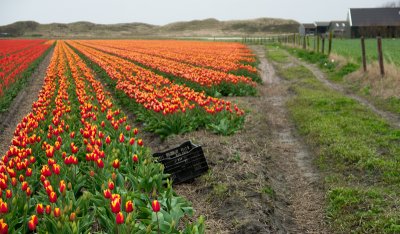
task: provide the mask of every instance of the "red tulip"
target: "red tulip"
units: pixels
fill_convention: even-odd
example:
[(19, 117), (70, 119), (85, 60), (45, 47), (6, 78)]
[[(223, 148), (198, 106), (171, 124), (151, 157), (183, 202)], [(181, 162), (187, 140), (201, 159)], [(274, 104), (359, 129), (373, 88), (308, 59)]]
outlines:
[(32, 215), (31, 217), (31, 221), (32, 219), (36, 225), (39, 223), (38, 217), (36, 215)]
[(58, 150), (61, 148), (61, 142), (57, 141), (55, 143), (55, 149)]
[(36, 158), (33, 156), (31, 156), (29, 160), (31, 164), (34, 164), (36, 162)]
[(30, 187), (28, 187), (26, 191), (26, 195), (29, 197), (32, 193), (32, 191)]
[(73, 139), (75, 136), (75, 132), (71, 132), (70, 134), (70, 138)]
[(2, 189), (6, 189), (7, 187), (7, 181), (2, 178), (0, 178), (0, 188)]
[(131, 145), (133, 145), (135, 142), (135, 138), (130, 138), (129, 143)]
[(139, 159), (137, 154), (134, 154), (132, 158), (132, 160), (136, 163), (138, 163)]
[(111, 195), (111, 191), (108, 189), (107, 189), (103, 191), (103, 194), (106, 199), (110, 199), (112, 194)]
[(28, 177), (30, 177), (31, 176), (33, 171), (32, 170), (31, 168), (27, 168), (25, 175)]
[(28, 221), (28, 226), (29, 230), (34, 231), (36, 229), (36, 225), (34, 219), (33, 221), (32, 219)]
[(70, 146), (72, 154), (76, 154), (79, 150), (80, 149), (76, 146), (75, 145), (73, 142), (70, 144)]
[(47, 205), (45, 209), (46, 214), (49, 215), (51, 212), (51, 206), (49, 205)]
[(26, 191), (28, 187), (28, 183), (25, 181), (23, 181), (21, 187), (22, 191)]
[(54, 164), (56, 164), (56, 162), (53, 158), (49, 158), (48, 161), (48, 165), (51, 166)]
[(12, 196), (12, 190), (7, 189), (6, 192), (6, 196), (9, 200)]
[(138, 144), (139, 146), (143, 146), (143, 142), (142, 139), (138, 139)]
[(116, 222), (117, 224), (121, 224), (124, 223), (124, 215), (120, 212), (118, 212), (116, 216)]
[(54, 154), (55, 151), (53, 146), (49, 146), (48, 150), (47, 148), (46, 151), (46, 156), (50, 158), (51, 158), (55, 155)]
[(44, 213), (44, 209), (43, 205), (39, 203), (38, 205), (37, 203), (36, 210), (37, 214), (42, 215)]
[(111, 139), (110, 136), (107, 136), (106, 139), (106, 144), (110, 144), (111, 143)]
[(0, 205), (0, 212), (3, 213), (7, 213), (8, 211), (8, 204), (5, 202), (1, 202)]
[(48, 177), (52, 175), (52, 171), (51, 173), (50, 169), (48, 165), (43, 165), (42, 169), (41, 170), (41, 174), (46, 177)]
[(77, 157), (73, 156), (72, 157), (72, 164), (77, 165), (78, 164), (78, 160)]
[(115, 159), (112, 163), (112, 166), (116, 169), (118, 169), (120, 167), (120, 163), (119, 159)]
[(59, 175), (60, 173), (60, 166), (57, 164), (53, 164), (52, 166), (52, 170), (54, 174)]
[(100, 168), (104, 168), (104, 164), (103, 160), (99, 158), (96, 162), (98, 167)]
[(120, 132), (119, 138), (119, 142), (122, 143), (123, 143), (125, 139), (123, 134), (121, 133)]
[(159, 212), (160, 210), (160, 205), (158, 201), (157, 200), (153, 200), (152, 204), (152, 208), (154, 212)]
[(59, 189), (61, 194), (64, 194), (66, 187), (65, 181), (63, 180), (61, 180), (59, 184)]
[(19, 181), (22, 182), (24, 181), (24, 176), (21, 174), (19, 177)]
[(117, 213), (120, 212), (120, 201), (117, 199), (113, 200), (111, 202), (111, 209), (113, 213)]
[(115, 187), (113, 182), (111, 181), (109, 181), (108, 184), (108, 188), (111, 190), (115, 189), (113, 188)]
[(128, 213), (132, 212), (134, 208), (133, 207), (133, 202), (131, 201), (127, 201), (125, 205), (125, 211)]
[(138, 133), (138, 129), (136, 128), (135, 127), (133, 131), (134, 135), (137, 135)]
[(8, 224), (3, 221), (3, 219), (0, 219), (0, 233), (3, 234), (8, 234)]
[(49, 198), (49, 199), (51, 203), (55, 203), (57, 200), (57, 196), (55, 192), (54, 191), (50, 193)]

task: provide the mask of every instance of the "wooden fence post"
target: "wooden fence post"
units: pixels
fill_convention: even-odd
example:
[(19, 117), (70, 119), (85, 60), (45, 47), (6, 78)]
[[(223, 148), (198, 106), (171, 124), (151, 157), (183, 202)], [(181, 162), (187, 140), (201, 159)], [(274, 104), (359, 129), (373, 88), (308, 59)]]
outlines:
[(331, 31), (329, 34), (329, 42), (328, 51), (328, 55), (330, 55), (332, 47), (332, 39), (333, 35)]
[(293, 45), (297, 44), (296, 43), (296, 34), (293, 34)]
[(363, 69), (365, 73), (367, 70), (366, 59), (365, 44), (365, 40), (363, 36), (361, 38), (361, 43), (362, 57)]
[(326, 37), (322, 36), (322, 43), (321, 48), (322, 54), (324, 54), (325, 48), (325, 38)]
[(304, 34), (303, 39), (303, 49), (306, 49), (306, 37)]
[(319, 53), (320, 43), (320, 37), (321, 36), (317, 35), (317, 53)]
[(378, 54), (380, 70), (381, 75), (383, 76), (385, 75), (383, 59), (382, 46), (382, 41), (381, 37), (379, 37), (377, 38), (378, 50)]
[(313, 50), (316, 51), (316, 37), (314, 34), (313, 41)]

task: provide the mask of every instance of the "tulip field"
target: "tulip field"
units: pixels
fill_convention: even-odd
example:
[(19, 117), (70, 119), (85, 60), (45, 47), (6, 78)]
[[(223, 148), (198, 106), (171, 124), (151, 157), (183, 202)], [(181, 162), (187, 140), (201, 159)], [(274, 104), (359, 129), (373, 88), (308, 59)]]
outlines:
[[(240, 63), (245, 61), (250, 64), (255, 62), (254, 56), (242, 45), (225, 43), (213, 45), (209, 43), (168, 41), (164, 42), (128, 41), (95, 41), (66, 41), (69, 45), (89, 63), (99, 76), (103, 76), (111, 85), (124, 103), (136, 116), (136, 120), (146, 123), (146, 130), (154, 132), (163, 137), (173, 134), (179, 134), (205, 127), (217, 133), (226, 135), (231, 134), (240, 128), (242, 124), (244, 111), (230, 102), (220, 99), (221, 93), (232, 95), (254, 95), (256, 83), (252, 78), (222, 71), (227, 69), (231, 71), (245, 70), (256, 75), (254, 67)], [(176, 54), (184, 55), (167, 58), (150, 54), (156, 51), (162, 55), (164, 54), (160, 43), (164, 43), (170, 46), (167, 50), (172, 51)], [(189, 60), (184, 59), (185, 54), (195, 54), (200, 52), (206, 58), (199, 56), (199, 62), (195, 64)], [(214, 49), (214, 53), (222, 53), (217, 55), (211, 53), (209, 46), (221, 46)], [(226, 60), (228, 63), (213, 64), (215, 60)], [(141, 46), (145, 49), (138, 53), (135, 48)], [(218, 66), (223, 68), (219, 71)], [(209, 95), (217, 93), (220, 95)], [(203, 65), (199, 65), (200, 61)]]
[[(38, 40), (1, 40), (0, 47), (0, 110), (6, 108), (9, 103), (8, 99), (13, 99), (9, 96), (14, 96), (16, 95), (12, 89), (15, 83), (21, 83), (21, 79), (22, 80), (30, 75), (33, 69), (29, 69), (30, 66), (35, 67), (34, 61), (43, 55), (45, 51), (49, 49), (54, 41)], [(16, 90), (21, 87), (15, 87)]]
[[(163, 172), (163, 166), (155, 161), (136, 127), (130, 124), (120, 105), (132, 112), (135, 119), (143, 124), (145, 130), (154, 132), (162, 137), (203, 128), (222, 134), (231, 134), (241, 126), (246, 112), (234, 104), (221, 98), (222, 95), (255, 95), (256, 73), (254, 56), (243, 45), (232, 43), (218, 43), (163, 41), (57, 41), (37, 100), (33, 102), (31, 111), (17, 125), (8, 149), (0, 160), (0, 233), (25, 233), (30, 232), (47, 233), (87, 233), (100, 232), (113, 233), (204, 233), (204, 221), (202, 217), (197, 220), (189, 217), (193, 215), (193, 209), (188, 201), (177, 195), (172, 188), (172, 183)], [(0, 44), (1, 91), (5, 92), (9, 84), (50, 46), (54, 41), (27, 40), (23, 41), (3, 40)]]

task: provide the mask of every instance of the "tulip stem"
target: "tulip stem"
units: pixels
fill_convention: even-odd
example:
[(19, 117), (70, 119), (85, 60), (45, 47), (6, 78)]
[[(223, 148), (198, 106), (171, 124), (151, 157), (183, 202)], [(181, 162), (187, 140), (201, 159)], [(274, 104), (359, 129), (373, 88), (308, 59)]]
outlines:
[(160, 234), (160, 228), (158, 216), (158, 212), (156, 212), (156, 215), (158, 227), (158, 234)]

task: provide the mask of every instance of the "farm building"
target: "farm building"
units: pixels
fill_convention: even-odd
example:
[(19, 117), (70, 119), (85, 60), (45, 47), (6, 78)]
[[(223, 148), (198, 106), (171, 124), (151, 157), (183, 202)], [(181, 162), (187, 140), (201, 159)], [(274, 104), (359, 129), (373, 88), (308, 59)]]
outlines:
[(322, 35), (327, 33), (328, 31), (328, 27), (329, 29), (330, 22), (315, 22), (316, 30), (316, 34), (318, 35)]
[(333, 36), (337, 38), (349, 38), (350, 36), (350, 31), (349, 22), (347, 21), (331, 21), (329, 25), (328, 32), (332, 32)]
[(316, 29), (316, 25), (313, 23), (306, 23), (304, 24), (300, 24), (299, 29), (299, 31), (300, 35), (304, 36), (305, 35), (315, 35)]
[(348, 19), (350, 26), (350, 34), (352, 38), (357, 38), (362, 36), (367, 37), (374, 37), (378, 36), (387, 37), (400, 37), (400, 8), (350, 8), (348, 14)]

